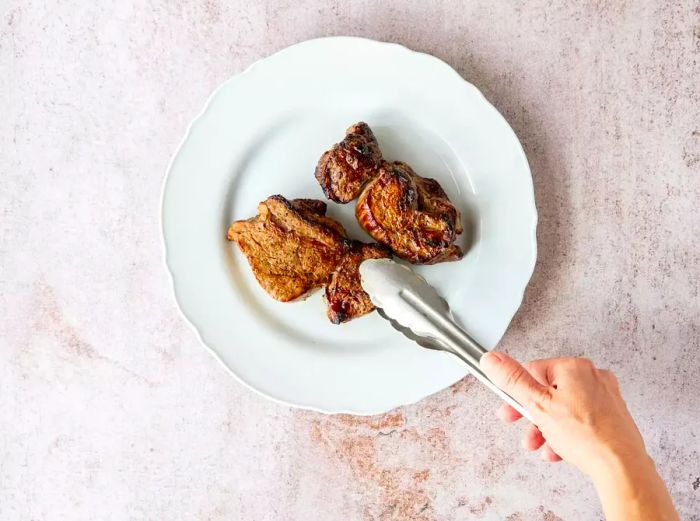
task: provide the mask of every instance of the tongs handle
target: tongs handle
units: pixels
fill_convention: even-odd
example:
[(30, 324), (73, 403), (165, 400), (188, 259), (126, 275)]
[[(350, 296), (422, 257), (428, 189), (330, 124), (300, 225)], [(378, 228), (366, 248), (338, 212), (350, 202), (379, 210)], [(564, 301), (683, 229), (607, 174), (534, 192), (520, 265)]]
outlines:
[(464, 331), (455, 324), (460, 331), (460, 337), (453, 339), (451, 334), (447, 342), (450, 352), (458, 357), (465, 362), (473, 376), (497, 395), (530, 422), (534, 423), (534, 421), (526, 409), (515, 399), (492, 382), (480, 368), (480, 359), (487, 351)]
[(489, 351), (475, 340), (460, 326), (454, 320), (450, 313), (442, 314), (408, 292), (402, 292), (402, 297), (418, 309), (421, 309), (422, 314), (430, 321), (440, 335), (439, 342), (445, 346), (446, 350), (464, 361), (472, 375), (530, 422), (535, 423), (528, 411), (515, 399), (492, 382), (480, 368), (481, 357)]

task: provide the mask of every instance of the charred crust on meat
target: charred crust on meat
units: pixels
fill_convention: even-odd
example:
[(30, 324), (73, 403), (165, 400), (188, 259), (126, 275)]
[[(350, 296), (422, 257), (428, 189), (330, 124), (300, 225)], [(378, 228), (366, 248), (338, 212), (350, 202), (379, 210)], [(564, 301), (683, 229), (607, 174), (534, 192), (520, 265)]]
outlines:
[(382, 163), (382, 158), (378, 143), (370, 127), (363, 121), (349, 127), (343, 140), (333, 146), (321, 156), (315, 170), (315, 176), (326, 196), (331, 200), (341, 203), (346, 203), (358, 197), (362, 188), (374, 175)]
[(366, 185), (358, 199), (356, 207), (356, 216), (362, 227), (378, 242), (388, 245), (397, 256), (416, 264), (424, 264), (456, 260), (462, 257), (461, 250), (453, 244), (461, 230), (459, 211), (451, 203), (437, 181), (421, 177), (412, 170), (410, 166), (402, 162), (384, 163), (375, 178)]
[(387, 247), (377, 244), (368, 244), (357, 241), (351, 241), (348, 251), (339, 263), (331, 277), (330, 282), (326, 287), (325, 296), (328, 305), (327, 314), (330, 321), (337, 324), (345, 322), (357, 316), (363, 315), (373, 310), (374, 306), (368, 296), (362, 288), (360, 280), (359, 267), (362, 261), (372, 258), (390, 258), (391, 252)]
[(452, 247), (457, 235), (462, 233), (461, 216), (436, 179), (420, 177), (408, 164), (400, 161), (390, 162), (384, 161), (372, 131), (366, 123), (360, 122), (347, 129), (345, 138), (323, 154), (316, 168), (315, 175), (327, 197), (333, 201), (345, 203), (358, 197), (355, 213), (360, 225), (377, 241), (390, 247), (396, 255), (413, 263), (433, 263), (455, 260), (463, 255), (457, 246)]

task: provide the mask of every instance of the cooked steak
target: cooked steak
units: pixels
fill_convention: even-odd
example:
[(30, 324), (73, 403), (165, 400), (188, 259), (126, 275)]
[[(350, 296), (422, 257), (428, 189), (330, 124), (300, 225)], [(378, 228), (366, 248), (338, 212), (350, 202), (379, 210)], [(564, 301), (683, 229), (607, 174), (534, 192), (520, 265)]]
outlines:
[(463, 254), (460, 248), (453, 244), (457, 235), (462, 232), (460, 213), (450, 201), (437, 181), (419, 176), (404, 162), (385, 162), (374, 179), (368, 183), (361, 193), (356, 206), (356, 216), (362, 227), (377, 241), (390, 247), (397, 256), (416, 264), (428, 264), (461, 259)]
[(376, 244), (368, 244), (357, 241), (353, 241), (348, 251), (342, 258), (332, 275), (330, 281), (325, 290), (325, 295), (328, 306), (327, 313), (329, 319), (336, 324), (348, 321), (356, 317), (370, 312), (375, 309), (369, 297), (362, 288), (360, 280), (359, 267), (362, 261), (367, 259), (388, 258), (392, 255), (387, 247)]
[(295, 300), (322, 286), (327, 285), (326, 296), (329, 319), (335, 323), (345, 322), (374, 310), (360, 283), (359, 263), (366, 258), (389, 257), (389, 251), (385, 247), (349, 240), (342, 225), (326, 215), (326, 203), (311, 199), (297, 199), (290, 201), (279, 195), (273, 195), (258, 205), (259, 216), (234, 222), (228, 230), (227, 238), (236, 242), (246, 257), (260, 286), (274, 298), (283, 302)]
[(259, 284), (274, 298), (283, 302), (294, 300), (327, 283), (331, 274), (348, 248), (348, 242), (343, 235), (344, 231), (338, 223), (325, 216), (326, 204), (320, 201), (302, 199), (290, 201), (279, 195), (273, 195), (258, 205), (259, 215), (247, 220), (236, 221), (229, 228), (227, 238), (236, 242), (246, 257)]
[(382, 161), (381, 153), (375, 137), (372, 131), (366, 123), (360, 122), (347, 128), (345, 138), (323, 154), (319, 161), (315, 171), (315, 175), (325, 194), (328, 198), (336, 202), (345, 203), (357, 198), (363, 186), (374, 176)]

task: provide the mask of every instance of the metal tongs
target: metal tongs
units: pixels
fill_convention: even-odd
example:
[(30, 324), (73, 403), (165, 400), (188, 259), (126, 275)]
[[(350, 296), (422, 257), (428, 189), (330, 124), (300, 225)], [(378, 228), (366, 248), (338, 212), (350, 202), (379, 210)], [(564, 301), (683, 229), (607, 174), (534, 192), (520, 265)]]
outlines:
[(448, 304), (426, 280), (415, 273), (408, 267), (388, 259), (368, 259), (360, 265), (361, 282), (380, 315), (389, 321), (393, 327), (423, 347), (448, 352), (460, 358), (473, 376), (521, 414), (525, 418), (534, 423), (530, 415), (520, 403), (493, 383), (480, 368), (480, 359), (488, 351), (476, 341), (461, 327), (456, 323)]

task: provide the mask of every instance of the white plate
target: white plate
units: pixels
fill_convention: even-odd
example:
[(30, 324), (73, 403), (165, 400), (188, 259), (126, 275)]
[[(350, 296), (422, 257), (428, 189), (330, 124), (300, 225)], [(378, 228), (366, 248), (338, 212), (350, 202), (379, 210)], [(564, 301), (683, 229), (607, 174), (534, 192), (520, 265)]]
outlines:
[[(258, 62), (220, 86), (192, 124), (170, 166), (163, 192), (162, 213), (166, 258), (180, 308), (199, 333), (204, 344), (243, 382), (269, 397), (288, 404), (326, 412), (377, 413), (418, 400), (450, 385), (465, 375), (465, 369), (449, 355), (421, 349), (395, 331), (375, 313), (340, 326), (329, 323), (320, 291), (303, 302), (283, 304), (272, 299), (257, 285), (243, 255), (224, 236), (232, 220), (255, 216), (257, 203), (272, 194), (325, 199), (314, 177), (314, 168), (321, 153), (343, 137), (346, 126), (364, 119), (374, 130), (386, 159), (408, 161), (420, 175), (436, 178), (462, 213), (467, 232), (461, 240), (468, 253), (462, 261), (416, 268), (448, 299), (455, 313), (475, 338), (490, 348), (498, 343), (519, 305), (536, 260), (536, 211), (531, 177), (526, 157), (511, 127), (481, 93), (441, 60), (396, 45), (355, 38), (338, 37), (313, 40), (294, 45)], [(354, 221), (354, 203), (342, 206), (329, 202), (329, 214), (338, 218), (355, 238), (370, 240)]]

